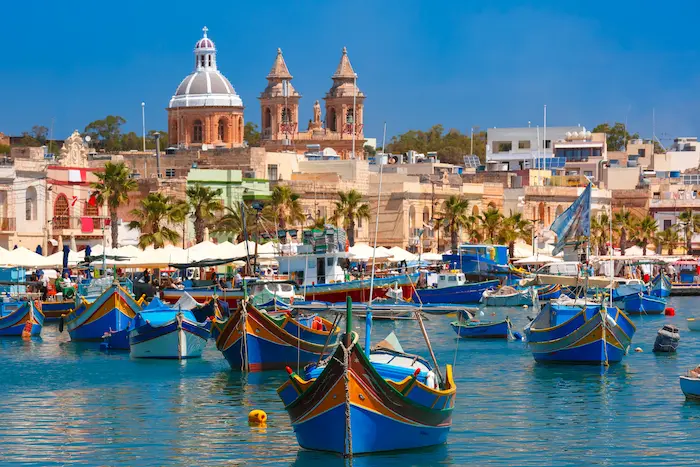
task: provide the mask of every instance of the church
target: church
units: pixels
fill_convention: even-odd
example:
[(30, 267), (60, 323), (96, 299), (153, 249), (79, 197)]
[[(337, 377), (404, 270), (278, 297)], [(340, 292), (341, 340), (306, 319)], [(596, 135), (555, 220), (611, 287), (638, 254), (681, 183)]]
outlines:
[[(261, 108), (261, 145), (269, 152), (289, 151), (299, 153), (320, 149), (327, 153), (336, 154), (342, 159), (363, 158), (365, 140), (363, 131), (364, 95), (357, 87), (357, 75), (354, 71), (344, 47), (339, 64), (332, 78), (332, 85), (323, 98), (326, 115), (322, 117), (321, 105), (317, 99), (313, 105), (313, 117), (303, 130), (299, 121), (299, 108), (301, 96), (291, 83), (292, 76), (279, 49), (267, 78), (267, 86), (259, 97)], [(226, 77), (218, 70), (216, 57), (217, 50), (205, 26), (202, 37), (194, 46), (194, 71), (183, 79), (171, 99), (167, 108), (170, 144), (181, 148), (202, 150), (244, 147), (244, 108), (242, 100)]]

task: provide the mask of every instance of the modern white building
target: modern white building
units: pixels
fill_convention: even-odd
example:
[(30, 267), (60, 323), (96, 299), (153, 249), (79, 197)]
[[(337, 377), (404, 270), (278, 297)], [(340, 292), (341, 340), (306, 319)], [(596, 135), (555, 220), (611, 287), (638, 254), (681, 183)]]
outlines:
[(525, 128), (488, 128), (487, 133), (486, 160), (490, 170), (522, 170), (534, 167), (537, 158), (551, 158), (553, 154), (553, 141), (565, 140), (568, 132), (570, 134), (586, 130), (578, 126), (568, 126), (566, 127), (546, 127), (546, 137), (544, 128), (529, 127)]

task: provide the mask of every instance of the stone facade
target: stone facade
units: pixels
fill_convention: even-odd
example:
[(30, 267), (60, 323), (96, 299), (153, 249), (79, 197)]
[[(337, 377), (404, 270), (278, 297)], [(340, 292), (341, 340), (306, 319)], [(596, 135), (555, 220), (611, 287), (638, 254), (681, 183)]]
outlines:
[(243, 108), (209, 107), (193, 107), (189, 108), (168, 109), (168, 123), (170, 143), (173, 146), (183, 146), (189, 148), (234, 148), (243, 146), (244, 127)]

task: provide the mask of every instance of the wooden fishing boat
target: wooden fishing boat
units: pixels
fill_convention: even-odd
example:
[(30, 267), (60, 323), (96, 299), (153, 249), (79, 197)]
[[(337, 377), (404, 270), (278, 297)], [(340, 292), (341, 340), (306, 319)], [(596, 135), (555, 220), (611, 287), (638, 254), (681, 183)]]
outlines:
[(530, 348), (536, 361), (603, 364), (621, 361), (629, 349), (636, 327), (624, 312), (615, 307), (604, 307), (599, 303), (579, 299), (553, 301), (545, 304), (535, 319), (525, 327), (525, 334)]
[(624, 309), (627, 314), (662, 314), (666, 307), (666, 298), (648, 295), (640, 292), (641, 293), (626, 296), (624, 299)]
[(369, 358), (358, 344), (358, 334), (351, 331), (349, 324), (341, 342), (325, 365), (303, 378), (288, 369), (291, 377), (277, 391), (289, 416), (299, 445), (306, 449), (335, 452), (346, 456), (357, 454), (418, 448), (445, 443), (451, 426), (456, 390), (451, 366), (447, 365), (445, 379), (441, 383), (426, 360), (400, 352), (373, 350)]
[(211, 322), (208, 318), (204, 323), (199, 323), (191, 311), (174, 309), (162, 303), (158, 298), (154, 297), (150, 304), (135, 315), (129, 332), (130, 356), (137, 358), (148, 358), (179, 359), (200, 357), (211, 334)]
[(11, 336), (18, 336), (27, 337), (40, 335), (43, 326), (44, 316), (41, 310), (41, 302), (37, 301), (11, 301), (9, 302), (0, 302), (0, 336), (8, 337)]
[(483, 294), (486, 290), (498, 287), (500, 283), (498, 280), (494, 280), (472, 283), (467, 283), (464, 273), (457, 271), (452, 271), (448, 272), (441, 272), (438, 276), (437, 288), (430, 288), (414, 289), (412, 296), (413, 301), (420, 303), (439, 303), (462, 304), (476, 304), (480, 302)]
[(515, 306), (532, 305), (533, 301), (532, 293), (528, 290), (517, 290), (510, 286), (503, 286), (496, 289), (490, 289), (483, 292), (482, 301), (485, 306), (491, 306), (504, 307)]
[[(97, 299), (90, 303), (84, 297), (80, 296), (76, 299), (77, 304), (75, 309), (66, 315), (62, 316), (59, 325), (59, 330), (67, 329), (72, 341), (101, 341), (106, 333), (112, 333), (112, 339), (116, 348), (128, 348), (128, 327), (136, 312), (141, 310), (143, 299), (136, 301), (127, 290), (117, 283), (113, 283), (110, 287), (105, 290)], [(117, 336), (113, 335), (118, 332), (122, 333)], [(124, 342), (119, 346), (118, 341)]]
[(652, 280), (650, 288), (650, 294), (657, 297), (666, 297), (670, 296), (672, 288), (672, 284), (669, 277), (662, 271), (656, 276)]
[(56, 319), (60, 319), (61, 315), (67, 314), (75, 308), (75, 300), (73, 299), (71, 300), (49, 300), (41, 302), (41, 308), (46, 320)]
[(508, 318), (502, 321), (492, 322), (483, 322), (476, 320), (467, 312), (463, 311), (458, 315), (459, 319), (451, 323), (451, 326), (458, 336), (464, 338), (507, 338), (511, 335), (512, 329), (512, 324)]
[(314, 317), (311, 321), (312, 326), (305, 326), (286, 314), (276, 317), (260, 310), (243, 300), (240, 305), (227, 320), (214, 319), (212, 334), (216, 335), (216, 348), (222, 352), (232, 369), (239, 370), (259, 371), (270, 369), (281, 369), (288, 365), (306, 364), (318, 361), (322, 355), (326, 355), (331, 352), (339, 331), (331, 322), (320, 317)]
[(700, 400), (700, 365), (696, 368), (688, 371), (686, 375), (680, 377), (680, 383), (681, 389), (687, 399)]

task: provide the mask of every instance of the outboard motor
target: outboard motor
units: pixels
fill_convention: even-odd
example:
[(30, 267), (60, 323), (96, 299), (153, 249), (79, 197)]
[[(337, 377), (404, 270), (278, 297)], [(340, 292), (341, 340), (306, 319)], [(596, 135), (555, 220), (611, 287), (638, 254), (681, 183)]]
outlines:
[(670, 324), (666, 324), (658, 331), (653, 350), (655, 352), (676, 352), (678, 346), (680, 341), (680, 336), (678, 327)]

